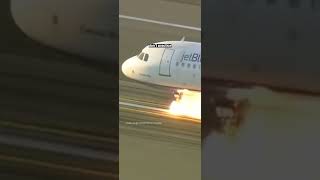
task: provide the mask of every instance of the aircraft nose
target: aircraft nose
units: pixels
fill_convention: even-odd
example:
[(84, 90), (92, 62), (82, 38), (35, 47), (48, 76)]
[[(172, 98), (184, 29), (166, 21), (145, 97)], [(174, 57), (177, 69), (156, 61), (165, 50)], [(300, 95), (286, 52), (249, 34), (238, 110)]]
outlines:
[(129, 60), (126, 60), (122, 65), (122, 72), (125, 76), (130, 77), (130, 71), (131, 67), (130, 64), (131, 64)]

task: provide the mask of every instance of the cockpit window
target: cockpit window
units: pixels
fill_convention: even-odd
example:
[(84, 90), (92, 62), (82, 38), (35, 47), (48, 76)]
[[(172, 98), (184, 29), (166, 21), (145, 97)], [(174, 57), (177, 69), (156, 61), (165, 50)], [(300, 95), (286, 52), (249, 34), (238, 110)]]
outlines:
[(148, 61), (149, 55), (147, 54), (145, 54), (144, 59), (144, 61)]
[(143, 60), (144, 54), (145, 53), (141, 52), (138, 57), (140, 60)]

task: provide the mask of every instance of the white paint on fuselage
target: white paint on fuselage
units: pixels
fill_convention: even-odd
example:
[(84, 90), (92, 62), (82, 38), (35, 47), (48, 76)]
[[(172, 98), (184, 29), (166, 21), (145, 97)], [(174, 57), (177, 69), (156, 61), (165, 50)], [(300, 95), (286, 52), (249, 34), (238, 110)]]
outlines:
[[(130, 58), (123, 63), (122, 68), (122, 72), (128, 77), (135, 80), (147, 83), (177, 88), (182, 89), (186, 89), (198, 91), (201, 91), (201, 44), (196, 42), (180, 41), (166, 41), (164, 42), (160, 42), (155, 44), (170, 44), (173, 46), (170, 48), (151, 48), (148, 46), (143, 49), (142, 52), (148, 54), (149, 56), (148, 60), (146, 61), (139, 59), (138, 55)], [(168, 59), (163, 58), (167, 55)], [(166, 55), (166, 50), (168, 52)], [(172, 54), (172, 57), (169, 56)]]

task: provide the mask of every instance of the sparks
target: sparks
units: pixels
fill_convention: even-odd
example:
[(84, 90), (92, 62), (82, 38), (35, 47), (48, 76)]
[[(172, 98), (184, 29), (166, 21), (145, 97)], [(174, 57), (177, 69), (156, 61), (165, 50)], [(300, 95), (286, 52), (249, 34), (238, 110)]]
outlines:
[(180, 94), (179, 98), (171, 103), (169, 110), (170, 113), (174, 115), (185, 116), (197, 119), (201, 119), (201, 92), (191, 91), (185, 89), (183, 90), (178, 90), (176, 91)]

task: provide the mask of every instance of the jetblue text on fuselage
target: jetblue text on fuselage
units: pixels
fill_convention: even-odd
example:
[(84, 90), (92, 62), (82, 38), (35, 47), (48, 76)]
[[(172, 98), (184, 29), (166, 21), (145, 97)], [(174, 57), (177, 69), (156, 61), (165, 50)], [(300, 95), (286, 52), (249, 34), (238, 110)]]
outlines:
[(182, 56), (181, 61), (196, 62), (202, 63), (201, 62), (201, 54), (197, 53), (192, 53), (188, 54), (184, 53)]

